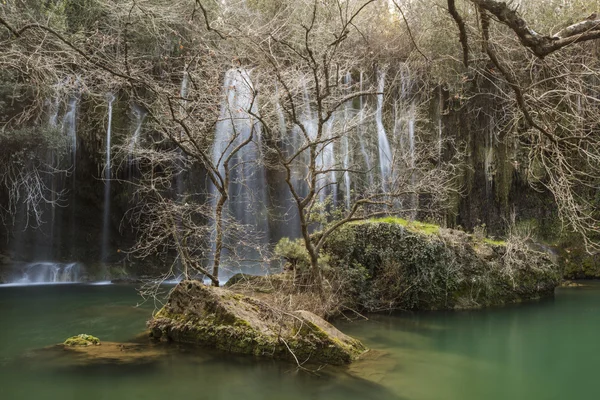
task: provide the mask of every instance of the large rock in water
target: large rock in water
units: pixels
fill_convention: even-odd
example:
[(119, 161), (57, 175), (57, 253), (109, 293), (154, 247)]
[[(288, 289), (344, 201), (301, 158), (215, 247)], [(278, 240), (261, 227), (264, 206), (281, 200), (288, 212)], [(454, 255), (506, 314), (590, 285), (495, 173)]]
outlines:
[(350, 300), (348, 307), (371, 311), (398, 309), (422, 310), (463, 309), (477, 308), (514, 303), (551, 296), (555, 288), (561, 281), (560, 269), (550, 255), (526, 243), (516, 241), (504, 242), (481, 238), (457, 230), (443, 229), (437, 226), (393, 218), (388, 218), (380, 221), (368, 221), (344, 225), (329, 238), (324, 249), (330, 258), (330, 263), (346, 272), (352, 283), (347, 296)]
[(323, 319), (307, 311), (298, 311), (291, 313), (278, 311), (262, 301), (221, 288), (214, 288), (197, 281), (183, 281), (175, 287), (169, 297), (167, 304), (148, 323), (153, 338), (202, 345), (229, 352), (286, 359), (323, 363), (338, 365), (350, 363), (366, 350), (362, 343), (344, 334)]

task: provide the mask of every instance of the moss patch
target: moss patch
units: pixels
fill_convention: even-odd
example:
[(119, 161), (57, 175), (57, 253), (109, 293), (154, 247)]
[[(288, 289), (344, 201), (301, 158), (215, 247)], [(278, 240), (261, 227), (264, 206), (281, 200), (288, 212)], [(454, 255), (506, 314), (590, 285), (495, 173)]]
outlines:
[(197, 281), (183, 281), (171, 293), (167, 303), (148, 324), (153, 338), (202, 345), (229, 352), (285, 359), (294, 359), (338, 365), (350, 363), (366, 350), (360, 342), (345, 335), (319, 317), (307, 311), (283, 312), (270, 306), (266, 303), (251, 297), (235, 293), (223, 288), (214, 288)]
[(374, 311), (401, 309), (417, 310), (477, 308), (524, 301), (551, 295), (561, 279), (559, 269), (548, 254), (530, 249), (526, 244), (509, 246), (499, 241), (478, 239), (464, 232), (438, 228), (437, 234), (426, 235), (419, 231), (408, 229), (397, 219), (385, 219), (346, 225), (330, 236), (323, 250), (329, 255), (332, 267), (346, 272), (346, 276), (355, 276), (347, 289), (347, 308)]
[(67, 346), (86, 346), (101, 345), (100, 340), (96, 337), (86, 334), (78, 334), (80, 335), (73, 336), (65, 340), (64, 345)]
[(483, 239), (484, 243), (494, 246), (506, 246), (506, 241), (500, 240), (496, 240), (488, 238), (485, 238)]
[[(425, 223), (417, 221), (409, 221), (401, 218), (395, 217), (385, 217), (383, 218), (377, 218), (368, 220), (366, 223), (386, 223), (399, 225), (404, 227), (411, 231), (425, 234), (430, 235), (439, 234), (440, 228), (438, 225)], [(363, 223), (365, 222), (357, 222), (357, 224)]]

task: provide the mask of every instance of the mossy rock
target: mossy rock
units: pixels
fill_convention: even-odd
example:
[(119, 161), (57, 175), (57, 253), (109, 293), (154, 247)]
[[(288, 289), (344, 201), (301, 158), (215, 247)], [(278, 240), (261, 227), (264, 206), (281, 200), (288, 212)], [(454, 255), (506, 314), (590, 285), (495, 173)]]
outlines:
[(357, 276), (348, 290), (349, 308), (375, 311), (399, 309), (426, 310), (478, 308), (520, 302), (552, 295), (556, 286), (560, 284), (561, 279), (559, 267), (548, 253), (534, 249), (526, 243), (510, 246), (504, 242), (480, 239), (461, 231), (438, 228), (436, 232), (431, 226), (413, 223), (411, 228), (396, 217), (348, 224), (342, 227), (329, 237), (324, 247), (333, 267), (347, 272), (347, 276)]
[(367, 350), (361, 342), (344, 334), (321, 318), (307, 311), (299, 311), (288, 313), (280, 311), (257, 299), (239, 294), (223, 288), (214, 288), (197, 281), (184, 281), (177, 285), (171, 293), (167, 303), (148, 324), (153, 338), (200, 345), (228, 352), (283, 359), (305, 361), (338, 365), (350, 363)]
[(80, 335), (73, 336), (64, 341), (64, 346), (96, 346), (101, 344), (98, 338), (91, 335), (85, 334), (78, 334)]

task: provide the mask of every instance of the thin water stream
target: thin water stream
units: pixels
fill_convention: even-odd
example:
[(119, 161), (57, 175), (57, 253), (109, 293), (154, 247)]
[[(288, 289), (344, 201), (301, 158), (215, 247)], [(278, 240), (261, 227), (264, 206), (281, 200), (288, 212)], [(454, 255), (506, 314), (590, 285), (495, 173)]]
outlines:
[(135, 364), (111, 363), (65, 367), (57, 362), (38, 363), (31, 350), (58, 343), (74, 333), (91, 333), (106, 341), (127, 341), (143, 330), (153, 308), (150, 302), (135, 308), (140, 299), (132, 286), (115, 286), (65, 285), (0, 288), (0, 389), (3, 399), (160, 399), (164, 398), (215, 399), (376, 399), (448, 400), (513, 399), (541, 400), (558, 399), (591, 399), (597, 396), (596, 378), (600, 365), (600, 342), (596, 339), (600, 326), (600, 284), (593, 283), (583, 288), (557, 289), (556, 298), (534, 303), (483, 311), (436, 313), (406, 313), (393, 316), (376, 314), (367, 321), (337, 323), (343, 331), (360, 339), (380, 356), (376, 359), (357, 363), (348, 368), (325, 368), (318, 376), (297, 372), (293, 365), (248, 357), (231, 356), (202, 349), (169, 347), (169, 352), (151, 363)]

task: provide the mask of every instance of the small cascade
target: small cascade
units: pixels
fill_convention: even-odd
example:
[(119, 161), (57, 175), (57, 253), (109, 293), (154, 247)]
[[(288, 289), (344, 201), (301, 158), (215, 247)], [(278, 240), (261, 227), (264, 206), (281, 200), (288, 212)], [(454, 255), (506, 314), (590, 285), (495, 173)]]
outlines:
[[(330, 170), (328, 173), (319, 175), (317, 182), (320, 202), (325, 202), (327, 194), (327, 189), (331, 188), (331, 193), (333, 200), (333, 205), (335, 206), (337, 202), (337, 180), (336, 173), (333, 169), (335, 168), (335, 148), (333, 140), (325, 145), (320, 150), (320, 155), (317, 161), (318, 161), (317, 169), (325, 171)], [(325, 125), (324, 139), (332, 138), (336, 115), (334, 114)]]
[[(186, 100), (188, 92), (188, 82), (189, 78), (188, 76), (188, 72), (184, 70), (180, 90), (180, 96), (182, 99), (182, 104), (180, 110), (182, 120), (185, 118), (186, 108)], [(184, 180), (181, 173), (176, 176), (176, 185), (178, 199), (182, 196), (184, 192)], [(179, 140), (181, 140), (185, 134), (183, 128), (180, 132)], [(181, 148), (177, 150), (181, 155)]]
[(415, 167), (415, 110), (415, 106), (413, 102), (410, 107), (408, 119), (408, 141), (409, 159), (410, 167), (413, 168)]
[[(223, 175), (224, 171), (224, 161), (234, 148), (249, 139), (250, 135), (254, 135), (252, 141), (241, 148), (229, 161), (231, 181), (229, 187), (229, 209), (231, 217), (237, 222), (245, 225), (255, 231), (257, 240), (264, 245), (268, 244), (267, 186), (264, 166), (261, 164), (262, 156), (260, 148), (261, 136), (260, 126), (254, 118), (248, 112), (258, 113), (258, 105), (254, 100), (254, 89), (248, 71), (243, 69), (231, 69), (226, 73), (224, 86), (225, 98), (221, 107), (221, 117), (216, 126), (213, 150), (213, 161)], [(216, 200), (216, 196), (213, 196), (213, 208)], [(212, 194), (216, 194), (215, 187)]]
[[(300, 236), (297, 210), (295, 201), (283, 179), (280, 179), (276, 182), (270, 182), (270, 184), (275, 186), (275, 197), (277, 198), (272, 205), (279, 210), (273, 213), (276, 217), (277, 223), (276, 228), (271, 233), (277, 240), (282, 237), (295, 238)], [(299, 136), (297, 127), (288, 130), (284, 110), (281, 104), (281, 95), (278, 87), (276, 87), (276, 96), (275, 109), (278, 121), (279, 129), (279, 138), (285, 155), (288, 156), (292, 155), (301, 141)], [(298, 172), (297, 164), (295, 163), (291, 171), (291, 178), (295, 187), (301, 187), (300, 178)]]
[(146, 116), (146, 111), (141, 107), (134, 104), (131, 109), (131, 111), (135, 119), (135, 123), (133, 131), (133, 134), (130, 139), (128, 147), (128, 152), (127, 175), (129, 181), (133, 181), (135, 175), (136, 169), (135, 156), (134, 152), (138, 144), (140, 135), (142, 130), (143, 123)]
[(342, 138), (343, 158), (343, 168), (346, 172), (344, 174), (344, 201), (346, 209), (350, 209), (351, 201), (351, 180), (350, 173), (346, 171), (350, 168), (350, 148), (348, 139), (347, 135)]
[(143, 122), (146, 116), (145, 110), (137, 105), (132, 105), (132, 112), (135, 118), (135, 127), (134, 132), (131, 138), (129, 146), (130, 150), (130, 155), (137, 145), (139, 141), (139, 137), (141, 133), (142, 127)]
[[(367, 175), (369, 186), (373, 186), (374, 180), (373, 175), (371, 158), (367, 150), (367, 146), (365, 142), (365, 113), (364, 96), (361, 95), (359, 98), (359, 119), (357, 128), (360, 147), (361, 152), (363, 156), (367, 171), (368, 171)], [(363, 73), (361, 70), (360, 75), (360, 91), (363, 92)]]
[[(343, 168), (346, 172), (344, 174), (344, 185), (345, 189), (344, 194), (345, 205), (346, 209), (350, 209), (351, 199), (351, 177), (349, 172), (350, 164), (351, 149), (349, 143), (348, 134), (346, 133), (348, 130), (344, 125), (344, 134), (342, 140), (343, 162)], [(344, 124), (346, 125), (351, 119), (351, 109), (352, 103), (348, 100), (344, 106)], [(350, 72), (347, 72), (345, 79), (345, 84), (350, 88), (352, 81)]]
[(442, 146), (443, 140), (443, 127), (442, 116), (444, 112), (444, 101), (443, 94), (442, 85), (439, 85), (438, 88), (438, 119), (437, 123), (438, 137), (437, 143), (438, 149), (438, 162), (440, 163), (442, 162), (443, 150)]
[(112, 119), (113, 103), (116, 97), (110, 93), (107, 95), (108, 107), (108, 120), (106, 140), (104, 179), (105, 177), (104, 198), (103, 223), (102, 256), (102, 261), (106, 263), (108, 256), (108, 250), (110, 239), (110, 225), (111, 177), (112, 177), (111, 170), (111, 135)]
[[(50, 242), (54, 244), (56, 213), (56, 208), (55, 204), (57, 200), (58, 184), (59, 184), (57, 175), (52, 174), (49, 179), (51, 180), (50, 185), (51, 191), (50, 195), (52, 204), (50, 208), (50, 221), (49, 230)], [(61, 88), (64, 83), (58, 83), (56, 86), (56, 95), (50, 105), (48, 125), (52, 128), (57, 128), (58, 124), (58, 117), (60, 108), (61, 94)], [(47, 155), (48, 158), (47, 163), (53, 166), (59, 163), (58, 157), (54, 149)]]
[[(69, 219), (69, 226), (70, 232), (68, 236), (68, 241), (69, 257), (73, 255), (75, 244), (75, 233), (77, 230), (77, 217), (76, 213), (77, 207), (76, 195), (77, 189), (77, 181), (76, 177), (77, 173), (77, 124), (79, 99), (79, 95), (73, 95), (68, 102), (67, 110), (64, 116), (62, 124), (63, 131), (69, 140), (70, 144), (71, 168), (71, 185), (68, 202), (70, 212), (68, 217)], [(76, 84), (80, 81), (78, 77)]]
[(67, 136), (69, 140), (72, 165), (74, 170), (76, 166), (77, 150), (77, 136), (76, 132), (77, 118), (77, 110), (79, 99), (75, 96), (69, 100), (67, 111), (64, 116), (62, 126), (63, 131)]
[(387, 181), (390, 179), (392, 170), (392, 153), (383, 123), (383, 111), (385, 80), (385, 72), (381, 71), (379, 74), (377, 102), (377, 109), (375, 114), (378, 140), (379, 158), (382, 186), (383, 192), (387, 191)]
[[(415, 148), (415, 129), (416, 111), (416, 107), (413, 102), (410, 106), (408, 120), (408, 136), (409, 164), (412, 171), (410, 177), (411, 185), (414, 185), (416, 176), (415, 175), (416, 171), (415, 170), (416, 161)], [(410, 214), (410, 219), (413, 220), (416, 218), (416, 211), (419, 206), (419, 200), (417, 195), (413, 194), (410, 197), (410, 206), (413, 210)]]
[(74, 283), (79, 282), (80, 278), (84, 269), (80, 264), (76, 263), (35, 262), (26, 265), (23, 269), (22, 276), (9, 283), (26, 284), (42, 284), (65, 283)]
[(58, 83), (55, 90), (56, 94), (53, 100), (50, 102), (48, 125), (51, 127), (56, 127), (58, 124), (58, 116), (60, 108), (61, 95), (61, 91), (62, 83)]

